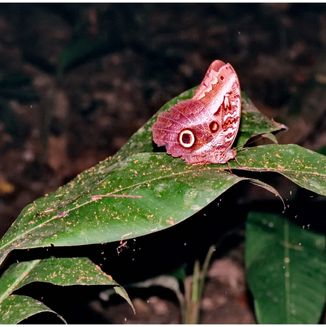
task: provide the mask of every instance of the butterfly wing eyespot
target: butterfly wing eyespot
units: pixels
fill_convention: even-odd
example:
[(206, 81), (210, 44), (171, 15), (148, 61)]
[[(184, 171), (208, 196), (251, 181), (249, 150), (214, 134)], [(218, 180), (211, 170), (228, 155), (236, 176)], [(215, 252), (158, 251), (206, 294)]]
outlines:
[(209, 128), (212, 133), (214, 133), (218, 131), (220, 126), (219, 125), (216, 121), (212, 121), (209, 125)]
[(195, 141), (195, 137), (193, 132), (191, 130), (187, 129), (181, 131), (179, 135), (178, 140), (181, 146), (182, 146), (185, 148), (190, 148), (194, 145)]

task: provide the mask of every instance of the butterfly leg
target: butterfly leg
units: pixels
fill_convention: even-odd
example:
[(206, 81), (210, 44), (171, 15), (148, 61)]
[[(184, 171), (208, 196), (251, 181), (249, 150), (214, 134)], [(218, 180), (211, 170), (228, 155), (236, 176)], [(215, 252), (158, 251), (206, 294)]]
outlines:
[(232, 173), (232, 169), (228, 161), (227, 163), (226, 163), (228, 167), (227, 170), (231, 173)]

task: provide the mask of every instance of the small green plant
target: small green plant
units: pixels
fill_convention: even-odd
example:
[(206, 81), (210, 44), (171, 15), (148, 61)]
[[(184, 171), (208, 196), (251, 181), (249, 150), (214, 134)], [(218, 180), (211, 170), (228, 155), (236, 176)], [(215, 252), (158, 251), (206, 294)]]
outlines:
[(195, 261), (194, 266), (192, 277), (189, 281), (185, 280), (185, 294), (182, 302), (181, 303), (182, 317), (183, 323), (188, 324), (196, 324), (200, 322), (200, 307), (202, 299), (204, 288), (209, 266), (210, 261), (215, 250), (215, 246), (211, 246), (208, 251), (202, 267), (201, 268), (200, 264), (198, 260)]
[[(325, 156), (293, 144), (270, 144), (249, 147), (245, 146), (250, 139), (262, 135), (275, 142), (274, 133), (284, 130), (285, 126), (270, 120), (259, 112), (247, 97), (243, 96), (241, 125), (236, 144), (238, 151), (237, 159), (221, 165), (187, 165), (181, 160), (153, 150), (151, 127), (157, 116), (153, 117), (131, 137), (129, 141), (118, 153), (79, 175), (73, 180), (56, 191), (37, 200), (26, 207), (0, 241), (0, 262), (4, 272), (0, 279), (0, 323), (17, 323), (37, 313), (51, 310), (43, 304), (27, 296), (14, 294), (16, 290), (27, 284), (36, 281), (52, 283), (58, 285), (80, 285), (109, 284), (129, 301), (123, 288), (86, 258), (68, 258), (54, 257), (18, 263), (6, 267), (5, 260), (13, 250), (60, 246), (64, 247), (120, 241), (159, 231), (172, 226), (190, 217), (222, 194), (231, 187), (241, 182), (252, 183), (269, 191), (279, 197), (278, 191), (258, 178), (265, 172), (274, 172), (284, 176), (301, 187), (321, 195), (326, 196), (326, 160)], [(301, 228), (282, 217), (265, 213), (251, 213), (248, 218), (246, 239), (246, 261), (249, 285), (254, 297), (258, 322), (281, 323), (318, 323), (323, 307), (326, 284), (322, 273), (325, 269), (324, 251), (325, 239), (323, 235)], [(195, 303), (200, 300), (204, 278), (195, 264), (195, 277), (191, 294)], [(165, 104), (159, 112), (166, 110), (179, 101), (192, 97), (194, 90), (189, 90)], [(243, 171), (256, 172), (255, 178), (246, 177)], [(197, 319), (196, 309), (190, 322)]]

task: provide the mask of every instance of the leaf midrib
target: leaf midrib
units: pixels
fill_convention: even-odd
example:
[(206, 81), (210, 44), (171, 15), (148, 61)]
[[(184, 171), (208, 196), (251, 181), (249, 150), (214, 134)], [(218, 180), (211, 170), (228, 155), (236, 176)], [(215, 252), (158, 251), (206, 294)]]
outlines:
[(291, 263), (290, 252), (289, 247), (286, 245), (290, 244), (289, 235), (289, 227), (288, 222), (284, 220), (284, 227), (283, 225), (284, 237), (285, 240), (284, 245), (284, 254), (283, 258), (284, 270), (284, 275), (283, 273), (284, 279), (285, 299), (285, 312), (286, 320), (287, 324), (289, 322), (290, 306), (290, 277), (291, 279), (290, 272), (290, 261)]

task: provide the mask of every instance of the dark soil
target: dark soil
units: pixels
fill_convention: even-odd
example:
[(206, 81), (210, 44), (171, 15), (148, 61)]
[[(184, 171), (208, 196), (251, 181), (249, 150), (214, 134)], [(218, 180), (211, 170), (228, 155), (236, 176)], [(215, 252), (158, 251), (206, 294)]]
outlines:
[[(0, 4), (0, 236), (5, 232), (26, 204), (72, 179), (77, 174), (116, 152), (140, 126), (171, 98), (200, 82), (210, 62), (216, 58), (232, 63), (238, 73), (242, 87), (260, 110), (268, 116), (289, 126), (289, 131), (278, 136), (281, 143), (296, 143), (316, 151), (326, 145), (326, 13), (324, 4), (282, 4)], [(243, 223), (246, 212), (246, 204), (269, 200), (268, 194), (241, 186), (225, 194), (219, 214), (224, 219), (209, 221), (203, 213), (172, 229), (137, 240), (118, 257), (114, 246), (105, 249), (111, 257), (108, 264), (103, 262), (103, 248), (89, 247), (85, 251), (117, 280), (126, 284), (145, 280), (164, 274), (185, 264), (190, 275), (194, 260), (204, 258), (209, 246), (219, 241), (219, 237), (231, 227), (238, 226), (219, 246), (210, 270), (204, 296), (200, 323), (255, 323), (252, 302), (246, 287), (243, 265)], [(181, 323), (180, 307), (174, 293), (162, 287), (128, 288), (138, 314), (133, 315), (128, 305), (113, 296), (108, 302), (104, 289), (71, 288), (61, 289), (41, 285), (37, 291), (33, 291), (72, 323)], [(281, 192), (287, 192), (290, 184), (278, 179), (273, 181)], [(55, 318), (41, 315), (30, 322), (59, 322)], [(132, 248), (140, 248), (135, 260)], [(240, 206), (235, 209), (234, 198)]]

